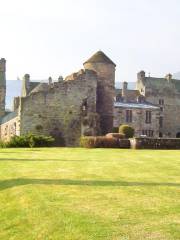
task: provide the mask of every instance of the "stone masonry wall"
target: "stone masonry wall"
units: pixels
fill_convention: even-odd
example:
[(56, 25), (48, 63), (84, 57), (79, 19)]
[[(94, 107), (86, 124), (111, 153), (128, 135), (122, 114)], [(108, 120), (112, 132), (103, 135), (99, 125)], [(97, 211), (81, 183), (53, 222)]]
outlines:
[[(163, 119), (163, 125), (161, 129), (160, 127), (160, 132), (162, 132), (164, 138), (165, 137), (176, 137), (176, 135), (179, 131), (180, 133), (180, 94), (175, 93), (177, 92), (172, 91), (168, 93), (167, 91), (163, 91), (163, 88), (161, 92), (161, 90), (158, 92), (152, 91), (151, 93), (147, 92), (146, 100), (154, 104), (156, 104), (160, 106), (161, 107), (161, 111), (160, 115)], [(164, 104), (163, 105), (159, 105), (159, 100), (162, 99), (164, 100)]]
[(1, 124), (0, 128), (0, 132), (1, 140), (5, 141), (9, 141), (11, 137), (15, 135), (19, 136), (20, 134), (20, 121), (19, 116), (16, 117), (3, 124)]
[(41, 134), (50, 135), (56, 136), (58, 139), (62, 138), (65, 142), (67, 146), (78, 145), (80, 137), (82, 133), (82, 120), (85, 116), (88, 119), (85, 123), (90, 132), (89, 134), (96, 135), (96, 122), (92, 124), (93, 120), (89, 125), (88, 118), (90, 115), (92, 119), (92, 116), (96, 117), (96, 98), (97, 76), (94, 71), (86, 70), (81, 70), (80, 72), (67, 80), (68, 81), (57, 82), (50, 84), (48, 92), (38, 92), (32, 93), (27, 97), (22, 97), (20, 101), (21, 121), (21, 134), (24, 134), (30, 132)]
[(150, 110), (152, 115), (151, 118), (151, 123), (147, 123), (145, 122), (146, 114), (146, 109), (129, 109), (132, 110), (132, 121), (131, 123), (127, 123), (126, 120), (126, 109), (121, 107), (115, 107), (114, 110), (114, 127), (118, 127), (123, 124), (126, 124), (133, 127), (135, 130), (135, 137), (138, 137), (142, 135), (142, 130), (152, 130), (153, 132), (153, 137), (159, 137), (159, 110)]

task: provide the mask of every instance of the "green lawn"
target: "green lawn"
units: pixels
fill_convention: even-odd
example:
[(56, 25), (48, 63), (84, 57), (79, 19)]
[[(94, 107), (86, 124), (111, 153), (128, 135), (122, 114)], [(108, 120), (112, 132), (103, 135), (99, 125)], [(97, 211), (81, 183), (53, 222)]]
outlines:
[(146, 240), (144, 239), (165, 240), (180, 239), (180, 151), (150, 150), (95, 149), (65, 148), (46, 148), (44, 149), (1, 149), (0, 154), (0, 240), (92, 240), (96, 239), (109, 240)]

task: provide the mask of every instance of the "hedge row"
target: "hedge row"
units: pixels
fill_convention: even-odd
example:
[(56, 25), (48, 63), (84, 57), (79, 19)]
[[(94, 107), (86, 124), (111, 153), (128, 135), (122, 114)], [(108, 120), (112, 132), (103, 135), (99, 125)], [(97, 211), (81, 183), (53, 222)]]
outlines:
[(121, 133), (110, 133), (106, 134), (107, 139), (108, 138), (112, 138), (123, 139), (125, 138), (125, 135)]
[(54, 142), (54, 138), (53, 138), (50, 136), (38, 135), (32, 134), (28, 134), (26, 135), (18, 136), (14, 136), (9, 140), (11, 141), (5, 142), (1, 141), (0, 143), (0, 147), (3, 148), (8, 148), (25, 147), (47, 147), (52, 146)]
[(121, 139), (110, 137), (109, 138), (104, 136), (100, 136), (96, 137), (81, 137), (80, 144), (81, 147), (90, 148), (130, 148), (130, 141), (127, 139)]

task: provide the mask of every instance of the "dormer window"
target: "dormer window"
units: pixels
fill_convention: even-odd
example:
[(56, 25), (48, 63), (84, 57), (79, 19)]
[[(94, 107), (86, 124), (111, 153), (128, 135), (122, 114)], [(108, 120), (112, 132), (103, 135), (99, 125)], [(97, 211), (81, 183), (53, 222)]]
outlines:
[(143, 103), (145, 100), (144, 96), (141, 95), (137, 97), (137, 102), (139, 103)]
[(116, 102), (123, 102), (123, 98), (121, 94), (118, 94), (116, 97)]

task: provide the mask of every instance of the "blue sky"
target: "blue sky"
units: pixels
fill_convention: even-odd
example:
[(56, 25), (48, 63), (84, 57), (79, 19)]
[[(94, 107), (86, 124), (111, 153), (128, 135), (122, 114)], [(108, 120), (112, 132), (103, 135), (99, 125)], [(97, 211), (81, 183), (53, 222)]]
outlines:
[(0, 0), (0, 26), (1, 32), (0, 57), (5, 57), (7, 60), (7, 79), (16, 79), (18, 75), (21, 78), (25, 73), (29, 73), (33, 79), (45, 79), (51, 76), (56, 80), (60, 74), (65, 76), (82, 68), (82, 63), (95, 52), (100, 49), (104, 51), (117, 65), (116, 76), (116, 81), (135, 81), (137, 72), (143, 69), (148, 73), (150, 72), (152, 76), (163, 76), (170, 71), (172, 73), (180, 71), (180, 0), (30, 0)]

